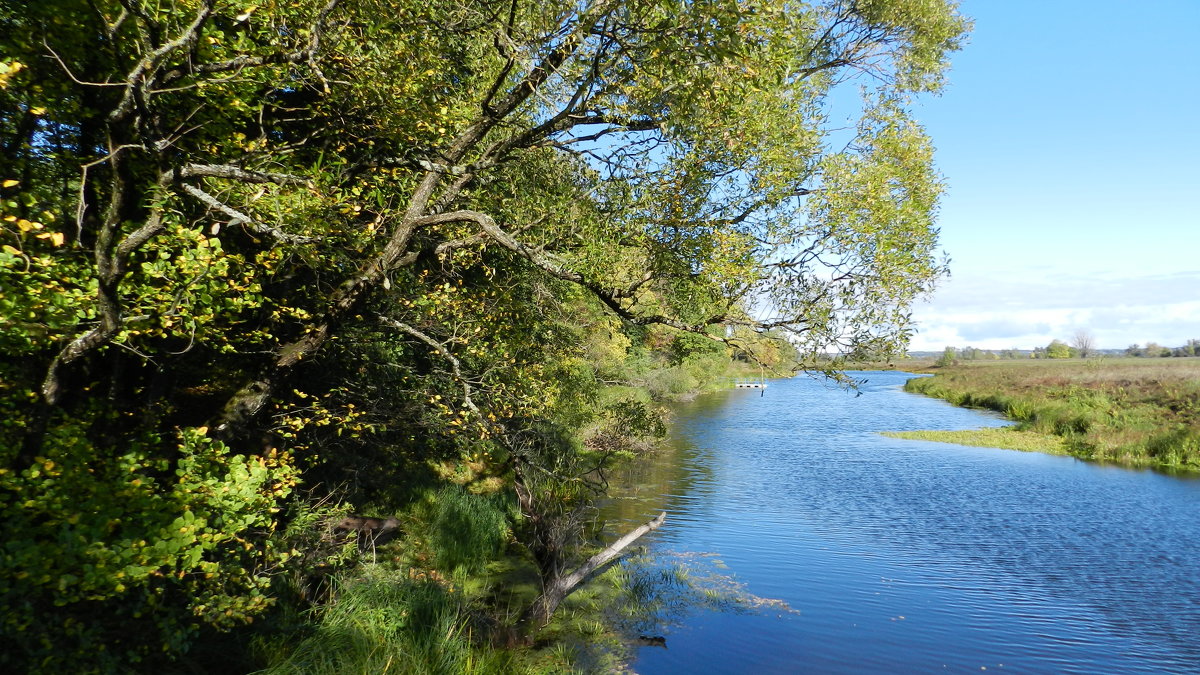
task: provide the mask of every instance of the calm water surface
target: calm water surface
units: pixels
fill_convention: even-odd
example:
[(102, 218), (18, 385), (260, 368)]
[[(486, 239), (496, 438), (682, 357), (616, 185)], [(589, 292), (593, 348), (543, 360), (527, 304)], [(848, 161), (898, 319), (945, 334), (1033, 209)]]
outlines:
[(782, 600), (795, 611), (726, 612), (697, 609), (650, 629), (667, 637), (667, 649), (642, 647), (632, 667), (639, 673), (900, 673), (1001, 671), (1019, 673), (1147, 673), (1200, 672), (1200, 481), (1095, 465), (1063, 457), (885, 438), (883, 430), (957, 429), (1006, 424), (1001, 419), (900, 391), (906, 373), (858, 373), (869, 380), (859, 397), (807, 377), (773, 382), (763, 397), (756, 391), (728, 391), (681, 406), (673, 430), (673, 442), (663, 455), (617, 480), (606, 514), (613, 529), (648, 520), (661, 509), (669, 512), (667, 524), (652, 536), (651, 547), (664, 560), (687, 555), (713, 562), (757, 596)]

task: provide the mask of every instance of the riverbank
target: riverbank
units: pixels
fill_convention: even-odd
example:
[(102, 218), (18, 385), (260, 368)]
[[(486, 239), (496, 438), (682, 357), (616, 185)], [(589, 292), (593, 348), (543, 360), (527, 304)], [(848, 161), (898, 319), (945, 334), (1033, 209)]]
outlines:
[(1132, 466), (1200, 471), (1200, 358), (1159, 359), (1132, 358), (970, 362), (930, 369), (934, 376), (908, 380), (904, 390), (944, 399), (955, 405), (995, 410), (1017, 423), (1017, 431), (1057, 437), (1064, 452), (1080, 458)]
[[(515, 623), (543, 588), (521, 529), (527, 519), (514, 496), (514, 477), (494, 449), (479, 442), (459, 456), (429, 462), (420, 469), (430, 474), (424, 484), (393, 488), (411, 497), (400, 507), (380, 503), (369, 511), (395, 515), (403, 535), (392, 541), (329, 564), (323, 598), (310, 607), (288, 606), (257, 625), (249, 660), (270, 675), (355, 672), (446, 672), (497, 675), (579, 672), (598, 673), (621, 672), (638, 643), (630, 628), (647, 612), (654, 612), (657, 580), (641, 579), (626, 565), (611, 565), (565, 598), (544, 628), (522, 635)], [(635, 355), (593, 359), (592, 365), (604, 381), (580, 408), (580, 419), (564, 443), (607, 472), (640, 460), (651, 461), (670, 424), (672, 404), (732, 386), (734, 381), (763, 376), (763, 369), (722, 350), (673, 355), (660, 345), (658, 349), (630, 350)], [(562, 563), (576, 565), (603, 547), (602, 523), (582, 514), (576, 519), (553, 513), (574, 530), (570, 544), (578, 549)], [(583, 510), (597, 494), (566, 494)]]

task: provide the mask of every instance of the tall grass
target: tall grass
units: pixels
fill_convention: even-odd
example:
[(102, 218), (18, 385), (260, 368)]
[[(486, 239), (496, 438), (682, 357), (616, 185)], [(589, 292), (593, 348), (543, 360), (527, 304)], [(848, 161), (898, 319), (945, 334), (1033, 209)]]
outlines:
[(264, 675), (341, 675), (351, 673), (422, 675), (505, 675), (520, 671), (511, 653), (493, 649), (474, 639), (472, 625), (459, 599), (442, 586), (432, 582), (414, 581), (397, 572), (389, 573), (376, 569), (359, 578), (346, 578), (338, 583), (336, 601), (318, 610), (319, 619), (308, 635), (292, 645), (277, 642), (273, 645), (274, 663), (260, 673)]
[(956, 405), (995, 410), (1020, 423), (1021, 428), (1062, 436), (1069, 453), (1082, 458), (1136, 465), (1200, 470), (1200, 359), (1100, 359), (1092, 360), (964, 363), (937, 369), (934, 377), (909, 380), (906, 390), (944, 399)]
[(504, 495), (473, 495), (457, 485), (449, 485), (436, 492), (428, 506), (431, 533), (430, 542), (435, 564), (443, 572), (476, 574), (500, 553), (509, 537), (509, 521), (505, 512)]

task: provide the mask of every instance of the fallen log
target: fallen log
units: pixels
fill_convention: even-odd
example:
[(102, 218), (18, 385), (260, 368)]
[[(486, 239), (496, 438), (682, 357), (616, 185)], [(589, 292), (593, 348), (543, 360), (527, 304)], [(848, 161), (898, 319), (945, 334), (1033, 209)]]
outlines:
[(347, 537), (353, 532), (356, 536), (359, 549), (364, 551), (393, 539), (399, 532), (400, 521), (393, 516), (386, 519), (351, 515), (344, 518), (333, 525), (333, 532), (335, 536), (339, 535)]
[(655, 518), (627, 533), (612, 544), (590, 558), (572, 573), (549, 580), (543, 580), (543, 592), (525, 612), (518, 624), (524, 627), (528, 634), (546, 624), (561, 602), (598, 570), (621, 555), (623, 551), (645, 534), (658, 528), (665, 522), (666, 512), (662, 512)]

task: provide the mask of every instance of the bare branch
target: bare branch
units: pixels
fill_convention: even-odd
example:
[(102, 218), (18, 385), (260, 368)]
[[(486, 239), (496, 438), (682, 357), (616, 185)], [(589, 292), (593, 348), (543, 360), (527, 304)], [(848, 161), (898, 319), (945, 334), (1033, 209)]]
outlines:
[(441, 343), (409, 325), (386, 316), (377, 315), (381, 322), (416, 338), (432, 348), (450, 364), (455, 379), (459, 381), (463, 389), (463, 397), (464, 405), (474, 413), (485, 427), (490, 426), (487, 419), (480, 411), (471, 397), (472, 389), (468, 379), (463, 375), (460, 361)]
[(48, 43), (43, 39), (43, 45), (51, 55), (58, 63), (60, 67), (69, 78), (77, 84), (94, 87), (125, 87), (126, 83), (112, 82), (89, 82), (81, 80), (73, 73), (69, 67)]
[(249, 170), (230, 165), (189, 164), (178, 171), (181, 178), (200, 177), (211, 177), (222, 178), (255, 184), (272, 183), (283, 186), (290, 185), (297, 185), (310, 188), (314, 186), (312, 180), (289, 174), (272, 173)]
[(230, 226), (244, 225), (256, 233), (282, 243), (291, 244), (299, 244), (313, 242), (315, 238), (286, 233), (279, 229), (255, 221), (248, 215), (225, 204), (203, 190), (187, 184), (181, 184), (180, 188), (214, 210), (221, 212), (230, 217)]
[(121, 121), (131, 112), (137, 97), (136, 93), (139, 83), (149, 81), (148, 73), (151, 73), (160, 66), (162, 60), (176, 50), (191, 47), (198, 39), (200, 30), (211, 14), (213, 10), (215, 0), (203, 0), (191, 24), (175, 39), (163, 45), (141, 60), (125, 79), (126, 91), (120, 103), (110, 113), (107, 120), (111, 123)]
[(321, 82), (325, 90), (328, 91), (328, 81), (316, 63), (315, 59), (324, 36), (326, 24), (330, 15), (342, 0), (330, 0), (319, 12), (317, 18), (308, 30), (310, 36), (308, 44), (305, 48), (290, 52), (280, 52), (258, 56), (240, 54), (232, 58), (219, 62), (190, 64), (185, 68), (175, 68), (162, 74), (160, 81), (165, 85), (191, 74), (209, 74), (235, 71), (269, 65), (306, 63), (311, 68)]

